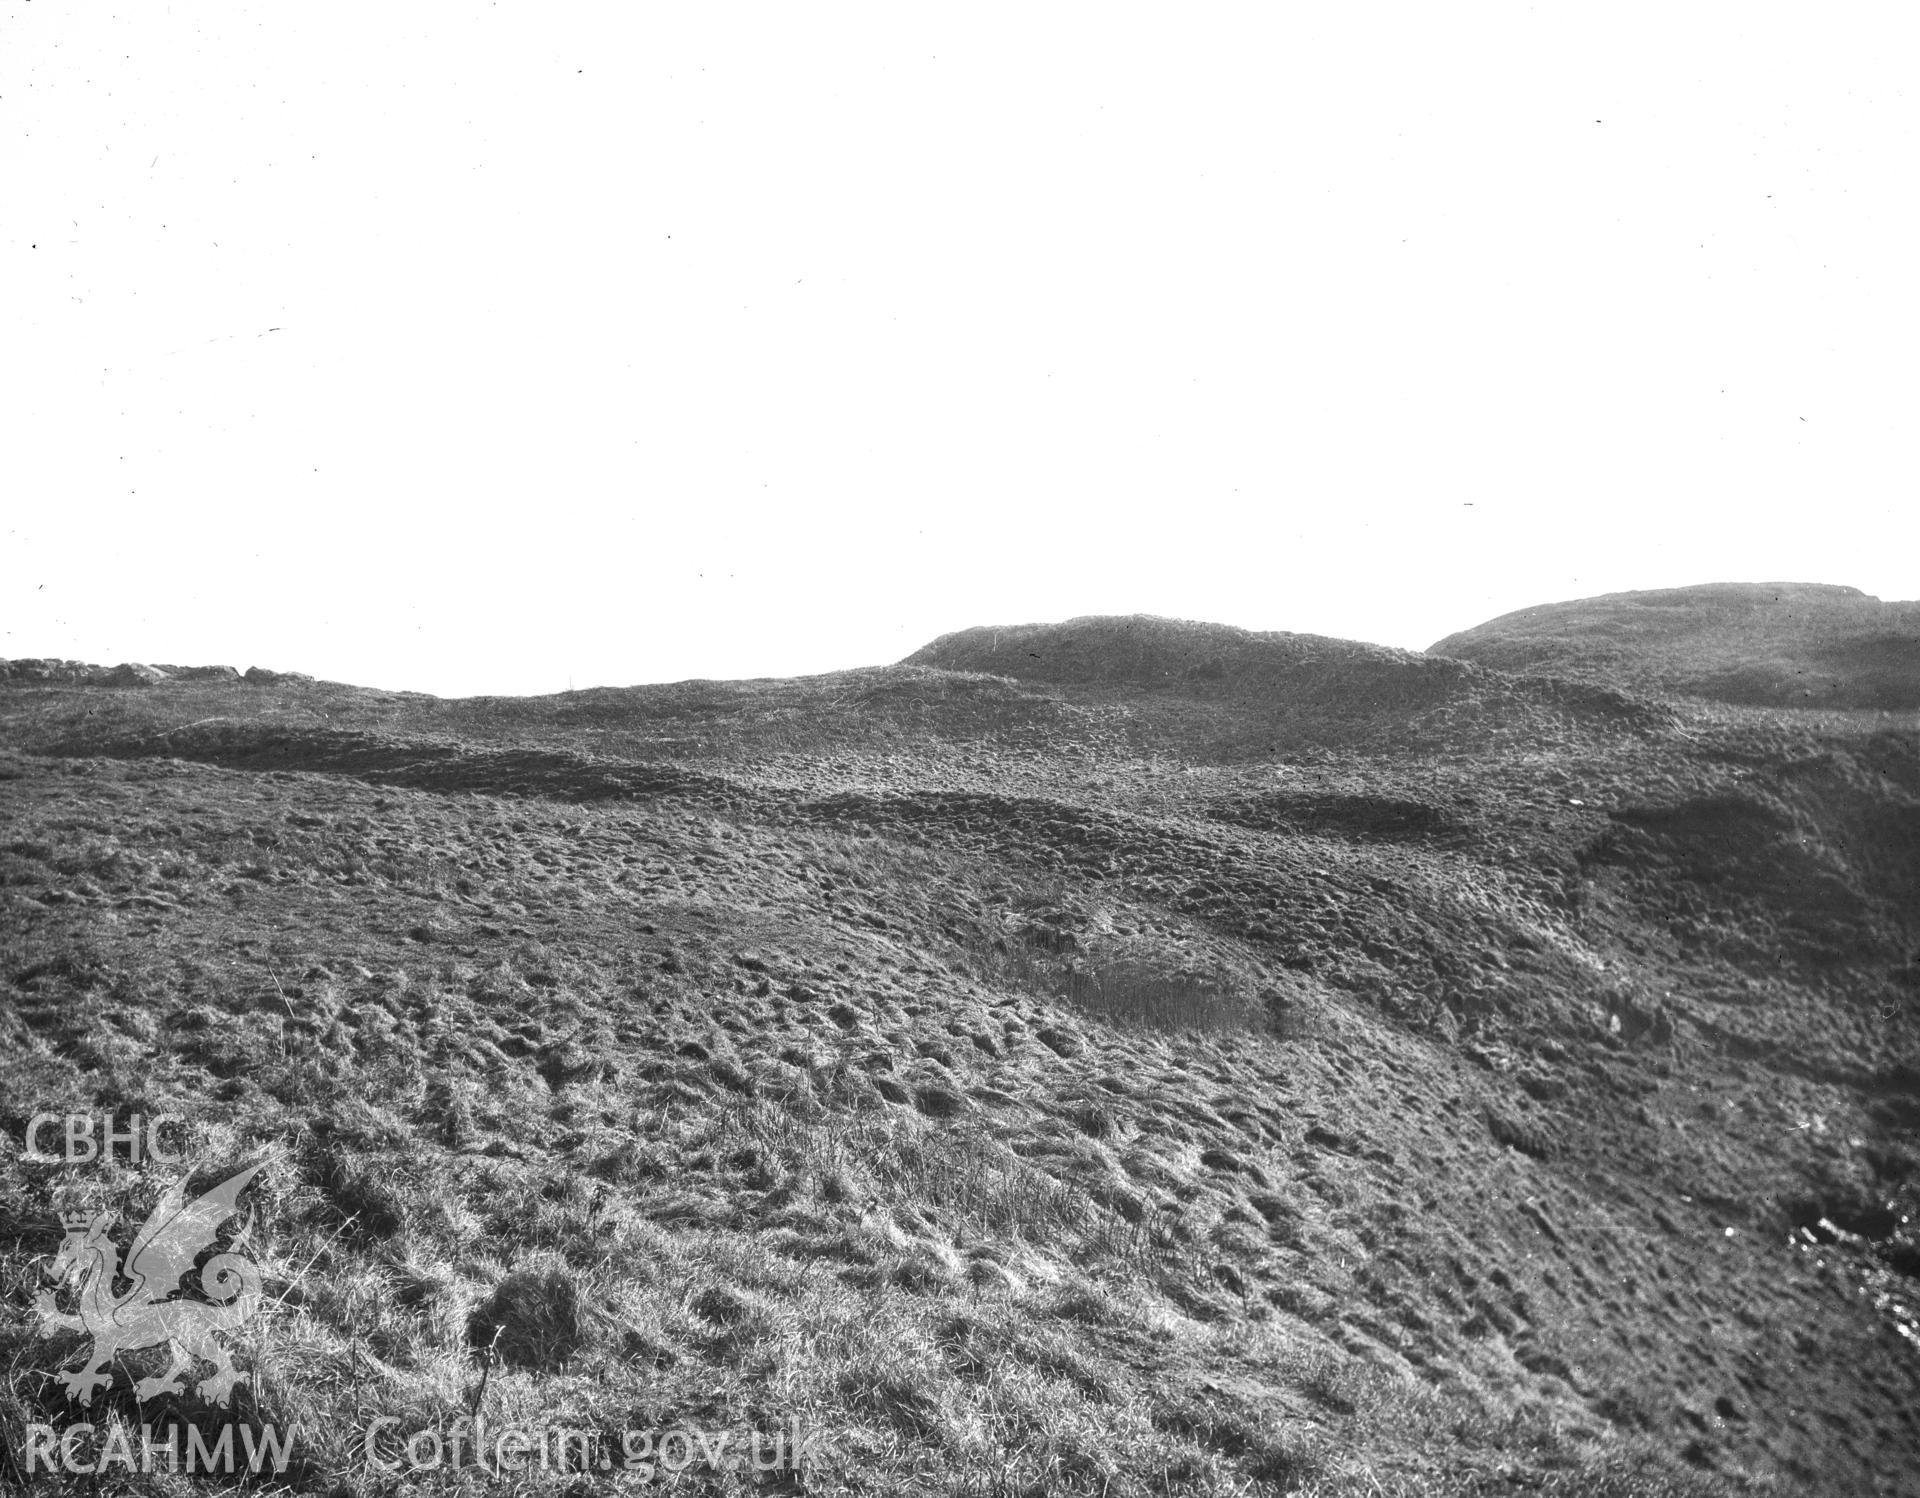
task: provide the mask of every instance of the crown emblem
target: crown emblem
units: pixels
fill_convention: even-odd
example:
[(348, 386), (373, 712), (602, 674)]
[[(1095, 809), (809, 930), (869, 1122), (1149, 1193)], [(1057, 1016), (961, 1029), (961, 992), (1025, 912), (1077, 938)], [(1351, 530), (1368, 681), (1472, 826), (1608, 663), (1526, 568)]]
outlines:
[(84, 1234), (90, 1226), (93, 1219), (93, 1213), (86, 1209), (67, 1209), (60, 1214), (60, 1220), (65, 1230), (70, 1234)]

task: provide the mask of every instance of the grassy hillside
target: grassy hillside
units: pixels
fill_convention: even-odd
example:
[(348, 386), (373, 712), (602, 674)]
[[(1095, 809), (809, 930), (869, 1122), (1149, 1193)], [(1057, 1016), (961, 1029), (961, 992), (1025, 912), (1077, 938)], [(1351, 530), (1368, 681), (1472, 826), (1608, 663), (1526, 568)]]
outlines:
[[(475, 1473), (388, 1473), (365, 1460), (364, 1431), (561, 1426), (602, 1431), (814, 1429), (823, 1443), (802, 1472), (524, 1473), (526, 1491), (1117, 1493), (1903, 1493), (1920, 1463), (1920, 1316), (1913, 1223), (1920, 1180), (1920, 757), (1914, 720), (1687, 705), (1336, 642), (1134, 619), (948, 636), (902, 665), (798, 681), (711, 683), (457, 702), (299, 681), (14, 678), (0, 686), (0, 1126), (17, 1145), (34, 1113), (183, 1114), (200, 1186), (263, 1163), (230, 1248), (262, 1267), (265, 1309), (232, 1341), (247, 1378), (230, 1419), (303, 1432), (282, 1486), (346, 1494), (477, 1489)], [(123, 1246), (178, 1167), (30, 1161), (0, 1153), (0, 1474), (24, 1485), (23, 1431), (76, 1415), (53, 1376), (86, 1355), (82, 1334), (36, 1335), (33, 1305), (66, 1208), (117, 1209)], [(128, 1352), (89, 1414), (100, 1428), (222, 1423), (192, 1397), (136, 1397), (164, 1354)], [(209, 1491), (206, 1478), (112, 1478), (116, 1491)]]
[(1920, 602), (1883, 603), (1852, 588), (1800, 583), (1724, 584), (1617, 594), (1520, 610), (1443, 639), (1431, 647), (1428, 655), (1461, 659), (1512, 672), (1541, 673), (1751, 705), (1907, 710), (1920, 709)]

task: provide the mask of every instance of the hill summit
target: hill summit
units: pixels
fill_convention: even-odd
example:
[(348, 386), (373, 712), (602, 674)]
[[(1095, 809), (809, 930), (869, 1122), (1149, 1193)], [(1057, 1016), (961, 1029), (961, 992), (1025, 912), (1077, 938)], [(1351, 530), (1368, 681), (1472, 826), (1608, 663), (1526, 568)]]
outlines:
[(942, 636), (906, 659), (902, 666), (1003, 678), (1076, 701), (1118, 707), (1152, 739), (1176, 732), (1213, 753), (1243, 756), (1309, 747), (1424, 746), (1497, 737), (1556, 738), (1571, 720), (1609, 731), (1636, 729), (1668, 721), (1665, 707), (1597, 682), (1575, 682), (1489, 670), (1467, 661), (1313, 634), (1252, 631), (1222, 624), (1128, 615), (1076, 617), (1061, 623), (977, 627)]
[(1152, 686), (1194, 682), (1270, 680), (1312, 670), (1344, 672), (1387, 669), (1410, 677), (1457, 678), (1458, 667), (1425, 659), (1417, 653), (1323, 636), (1276, 631), (1256, 632), (1230, 626), (1145, 615), (1081, 616), (1061, 623), (976, 627), (942, 636), (908, 658), (907, 663), (1062, 684), (1122, 684)]
[(1472, 661), (1498, 670), (1601, 680), (1628, 687), (1754, 706), (1910, 709), (1920, 706), (1920, 602), (1884, 602), (1851, 587), (1805, 583), (1711, 583), (1674, 589), (1628, 592), (1526, 608), (1448, 636), (1429, 648), (1428, 654)]

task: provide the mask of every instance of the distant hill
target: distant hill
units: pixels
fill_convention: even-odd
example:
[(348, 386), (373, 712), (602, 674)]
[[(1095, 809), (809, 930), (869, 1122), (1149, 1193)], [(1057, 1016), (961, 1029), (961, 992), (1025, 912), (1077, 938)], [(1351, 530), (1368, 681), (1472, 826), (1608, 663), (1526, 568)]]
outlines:
[(1454, 657), (1509, 672), (1554, 675), (1747, 705), (1908, 710), (1920, 707), (1920, 602), (1884, 602), (1851, 587), (1802, 583), (1720, 583), (1673, 589), (1620, 593), (1523, 609), (1449, 636), (1429, 647), (1428, 657)]
[(1668, 721), (1665, 706), (1604, 685), (1492, 672), (1472, 663), (1355, 641), (1291, 632), (1256, 632), (1222, 624), (1130, 615), (1077, 617), (1061, 623), (976, 627), (940, 637), (903, 661), (902, 666), (1013, 679), (1085, 704), (1118, 704), (1154, 738), (1220, 754), (1266, 753), (1309, 744), (1380, 747), (1509, 733), (1547, 742), (1576, 722), (1601, 731), (1633, 730)]
[(1062, 623), (975, 627), (942, 636), (908, 658), (906, 663), (1060, 684), (1119, 684), (1153, 686), (1214, 681), (1270, 679), (1314, 670), (1344, 674), (1356, 671), (1444, 681), (1458, 679), (1458, 669), (1409, 651), (1308, 634), (1250, 631), (1227, 625), (1142, 615), (1076, 617)]

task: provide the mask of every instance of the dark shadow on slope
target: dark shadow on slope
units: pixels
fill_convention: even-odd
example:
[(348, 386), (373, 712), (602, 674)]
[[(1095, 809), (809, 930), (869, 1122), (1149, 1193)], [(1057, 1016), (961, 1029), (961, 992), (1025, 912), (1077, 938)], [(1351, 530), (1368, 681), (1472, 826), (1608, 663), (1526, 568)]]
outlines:
[(1439, 807), (1417, 801), (1381, 795), (1277, 792), (1216, 805), (1208, 813), (1215, 820), (1267, 831), (1319, 834), (1386, 842), (1435, 842), (1459, 840), (1469, 829)]
[(580, 802), (734, 791), (724, 780), (665, 765), (597, 760), (586, 756), (539, 749), (477, 749), (455, 744), (400, 739), (360, 732), (280, 727), (235, 722), (210, 724), (117, 738), (74, 737), (52, 746), (48, 752), (61, 757), (174, 758), (256, 772), (305, 772), (347, 776), (371, 783), (446, 793), (517, 794)]
[[(1614, 867), (1626, 870), (1642, 909), (1686, 939), (1721, 943), (1722, 955), (1765, 966), (1776, 949), (1818, 967), (1885, 958), (1898, 944), (1879, 902), (1868, 894), (1828, 829), (1779, 800), (1759, 794), (1728, 792), (1684, 798), (1670, 803), (1623, 806), (1610, 813), (1613, 825), (1581, 851), (1580, 862), (1587, 868)], [(1742, 934), (1739, 951), (1724, 946), (1735, 925)]]

